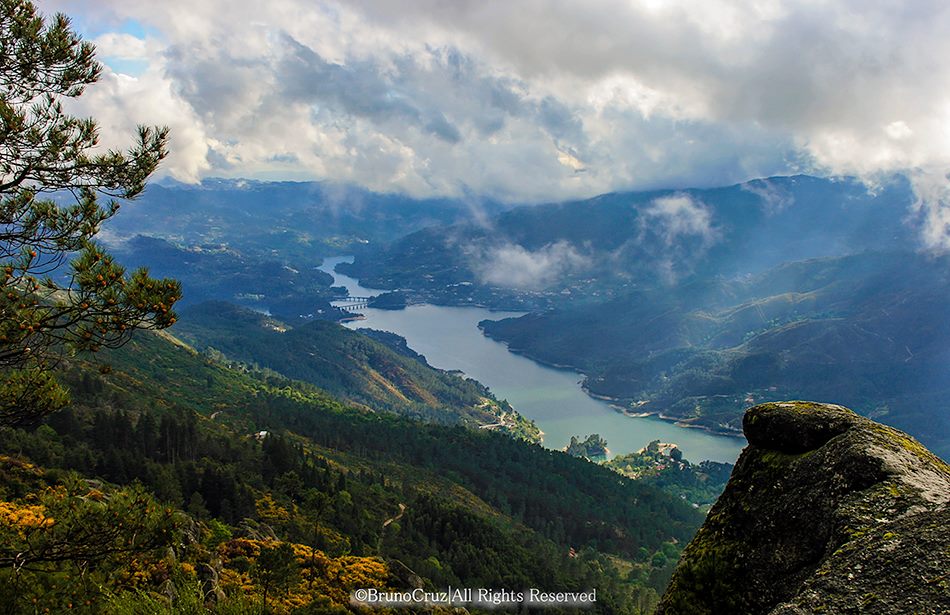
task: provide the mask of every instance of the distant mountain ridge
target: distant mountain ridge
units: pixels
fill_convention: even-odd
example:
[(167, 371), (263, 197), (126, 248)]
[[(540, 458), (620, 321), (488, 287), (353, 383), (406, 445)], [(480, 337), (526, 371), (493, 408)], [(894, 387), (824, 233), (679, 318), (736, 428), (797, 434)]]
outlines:
[(285, 319), (297, 321), (298, 317), (339, 320), (343, 315), (328, 303), (342, 291), (331, 289), (332, 277), (315, 269), (324, 257), (357, 252), (431, 226), (453, 224), (492, 216), (511, 206), (487, 199), (415, 199), (404, 195), (375, 193), (352, 185), (329, 182), (273, 182), (236, 179), (208, 179), (193, 185), (170, 181), (151, 184), (139, 199), (124, 204), (100, 237), (129, 265), (149, 267), (155, 273), (182, 280), (185, 304), (219, 299), (274, 313)]
[(410, 289), (428, 301), (455, 304), (473, 300), (491, 305), (492, 299), (511, 302), (511, 285), (504, 282), (505, 269), (531, 271), (531, 293), (520, 293), (520, 299), (544, 308), (568, 300), (597, 301), (633, 287), (667, 285), (695, 278), (755, 274), (789, 261), (847, 254), (870, 248), (877, 250), (905, 249), (916, 244), (916, 231), (907, 216), (914, 197), (906, 180), (898, 178), (872, 194), (859, 180), (795, 176), (770, 178), (722, 188), (613, 193), (586, 200), (515, 208), (480, 224), (466, 223), (445, 228), (426, 228), (380, 249), (361, 252), (354, 263), (340, 268), (372, 287)]
[(168, 238), (188, 244), (228, 242), (245, 251), (256, 249), (290, 258), (306, 256), (311, 259), (356, 249), (364, 244), (389, 241), (428, 226), (461, 222), (477, 217), (497, 214), (510, 206), (488, 199), (418, 199), (398, 194), (377, 193), (353, 185), (330, 182), (263, 181), (239, 179), (207, 179), (195, 185), (172, 182), (152, 183), (138, 200), (125, 204), (109, 225), (110, 234), (127, 237), (138, 234)]
[(864, 409), (877, 419), (916, 435), (940, 454), (950, 452), (950, 412), (945, 401), (950, 393), (950, 327), (945, 308), (950, 292), (950, 260), (903, 252), (887, 252), (818, 259), (783, 265), (747, 281), (716, 281), (637, 291), (594, 306), (579, 304), (515, 319), (480, 323), (488, 336), (507, 342), (510, 348), (548, 362), (571, 365), (586, 373), (585, 387), (594, 394), (617, 399), (632, 412), (653, 412), (715, 430), (738, 429), (743, 404), (794, 397), (825, 398)]
[[(486, 224), (424, 229), (380, 250), (363, 252), (344, 271), (377, 288), (400, 287), (420, 300), (456, 305), (473, 303), (531, 311), (524, 317), (480, 324), (485, 332), (514, 350), (548, 364), (571, 366), (585, 373), (588, 392), (612, 399), (632, 413), (648, 412), (715, 431), (738, 432), (740, 416), (736, 409), (756, 402), (800, 397), (826, 399), (861, 408), (878, 419), (915, 434), (940, 453), (950, 452), (950, 411), (943, 401), (950, 392), (950, 334), (943, 307), (950, 299), (948, 257), (916, 252), (918, 231), (910, 214), (915, 197), (905, 179), (897, 178), (873, 191), (857, 180), (794, 176), (770, 178), (722, 188), (613, 193), (586, 200), (518, 208), (498, 215)], [(506, 288), (506, 275), (523, 285)]]

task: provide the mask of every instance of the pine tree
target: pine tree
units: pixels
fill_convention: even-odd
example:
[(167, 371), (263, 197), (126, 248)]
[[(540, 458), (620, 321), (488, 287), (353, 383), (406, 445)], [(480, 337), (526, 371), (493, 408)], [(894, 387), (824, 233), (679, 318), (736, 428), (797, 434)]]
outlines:
[(274, 546), (263, 546), (251, 571), (252, 576), (260, 587), (262, 594), (262, 603), (266, 611), (268, 594), (281, 594), (287, 591), (299, 578), (299, 569), (293, 549), (290, 544), (284, 542)]
[(73, 117), (63, 110), (64, 100), (81, 96), (85, 87), (98, 81), (103, 67), (95, 60), (93, 46), (72, 31), (68, 18), (60, 14), (47, 21), (28, 0), (0, 0), (0, 425), (29, 423), (68, 404), (68, 395), (50, 373), (64, 352), (92, 351), (124, 344), (134, 329), (167, 327), (176, 321), (172, 306), (182, 293), (176, 281), (152, 279), (144, 269), (129, 274), (93, 239), (102, 223), (118, 212), (118, 199), (132, 199), (143, 193), (147, 179), (167, 153), (168, 128), (140, 127), (135, 144), (125, 153), (111, 150), (95, 153), (99, 133), (94, 119)]

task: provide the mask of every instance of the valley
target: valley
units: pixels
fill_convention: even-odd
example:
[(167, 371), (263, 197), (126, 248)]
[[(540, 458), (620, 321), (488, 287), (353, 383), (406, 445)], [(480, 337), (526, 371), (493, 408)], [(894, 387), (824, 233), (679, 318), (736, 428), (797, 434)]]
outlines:
[(581, 371), (585, 391), (635, 416), (654, 415), (715, 432), (739, 433), (743, 409), (760, 402), (787, 399), (820, 399), (838, 402), (917, 436), (940, 454), (950, 453), (950, 418), (945, 401), (950, 390), (950, 332), (942, 307), (950, 293), (946, 255), (918, 250), (913, 221), (906, 214), (912, 195), (899, 177), (872, 192), (855, 180), (793, 176), (769, 178), (721, 188), (605, 194), (585, 201), (536, 205), (504, 212), (486, 222), (425, 229), (394, 242), (361, 250), (353, 263), (338, 268), (383, 289), (398, 288), (413, 300), (451, 306), (479, 305), (491, 309), (518, 309), (526, 314), (501, 319), (487, 314), (480, 324), (487, 336), (540, 363)]
[[(105, 498), (154, 497), (182, 522), (201, 528), (200, 537), (177, 550), (177, 570), (212, 569), (219, 580), (201, 579), (237, 608), (262, 585), (259, 568), (275, 548), (295, 553), (300, 575), (273, 605), (289, 613), (293, 602), (311, 600), (313, 578), (325, 604), (341, 608), (354, 585), (539, 584), (554, 578), (558, 588), (597, 586), (604, 612), (650, 613), (667, 584), (683, 547), (715, 504), (745, 443), (740, 422), (744, 407), (772, 399), (815, 396), (845, 403), (915, 434), (939, 452), (946, 442), (947, 327), (941, 311), (948, 289), (945, 258), (901, 249), (902, 231), (879, 237), (878, 250), (859, 250), (862, 224), (827, 230), (825, 240), (798, 245), (786, 213), (758, 218), (772, 244), (765, 258), (750, 260), (749, 246), (694, 243), (695, 237), (662, 238), (662, 230), (636, 231), (663, 192), (505, 210), (489, 221), (503, 245), (493, 255), (460, 247), (485, 237), (473, 219), (430, 220), (424, 204), (384, 213), (360, 208), (348, 224), (380, 219), (371, 239), (334, 244), (339, 225), (310, 226), (309, 243), (270, 237), (268, 250), (249, 231), (274, 213), (230, 223), (228, 229), (140, 228), (128, 219), (110, 242), (124, 261), (183, 281), (178, 322), (167, 332), (142, 334), (122, 348), (65, 362), (60, 371), (74, 398), (71, 407), (35, 429), (6, 429), (0, 464), (14, 486), (4, 505), (24, 516), (43, 489), (64, 489), (70, 501), (81, 501), (65, 470), (101, 483)], [(724, 206), (709, 223), (719, 238), (743, 222), (759, 195), (748, 187), (695, 194)], [(853, 185), (798, 177), (784, 188), (816, 194), (844, 209), (863, 198)], [(889, 203), (863, 203), (885, 220), (904, 205), (899, 188)], [(121, 605), (75, 584), (67, 591), (111, 608)], [(43, 585), (63, 571), (30, 576), (30, 594), (40, 600)], [(214, 200), (220, 208), (239, 188), (228, 185)], [(179, 531), (165, 518), (149, 521), (168, 534)], [(335, 566), (342, 576), (326, 581), (318, 566)], [(165, 565), (155, 558), (142, 561), (152, 576)], [(101, 563), (97, 579), (115, 572), (116, 563)], [(664, 250), (679, 260), (658, 262)]]
[(421, 613), (585, 613), (609, 615), (950, 614), (950, 458), (950, 145), (943, 81), (950, 13), (937, 3), (694, 2), (412, 3), (317, 1), (88, 2), (1, 0), (0, 25), (0, 613), (12, 615), (323, 615)]
[[(587, 395), (580, 386), (582, 376), (573, 370), (556, 369), (511, 352), (502, 344), (485, 337), (478, 327), (481, 322), (520, 315), (474, 307), (454, 307), (420, 304), (398, 311), (361, 308), (364, 319), (347, 321), (344, 325), (352, 329), (371, 328), (394, 332), (407, 340), (409, 347), (423, 355), (430, 364), (443, 369), (459, 370), (489, 387), (498, 398), (507, 400), (522, 415), (535, 422), (544, 434), (544, 445), (559, 450), (567, 446), (572, 436), (584, 437), (595, 432), (607, 438), (611, 453), (618, 455), (634, 452), (656, 439), (677, 443), (688, 459), (733, 462), (744, 445), (742, 438), (714, 435), (698, 429), (684, 429), (655, 417), (639, 418), (625, 416), (607, 402)], [(335, 274), (334, 285), (345, 287), (353, 296), (369, 296), (381, 291), (361, 286), (357, 280), (335, 271), (337, 264), (351, 260), (346, 257), (326, 258), (320, 269)]]

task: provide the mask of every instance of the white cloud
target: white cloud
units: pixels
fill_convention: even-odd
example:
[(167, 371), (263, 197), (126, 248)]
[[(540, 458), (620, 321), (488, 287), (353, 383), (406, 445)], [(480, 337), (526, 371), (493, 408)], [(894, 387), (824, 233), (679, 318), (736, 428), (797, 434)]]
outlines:
[(95, 38), (93, 42), (100, 57), (116, 58), (126, 60), (145, 60), (149, 58), (150, 54), (147, 41), (127, 33), (108, 32)]
[(940, 252), (944, 252), (950, 249), (950, 177), (945, 172), (919, 171), (911, 176), (911, 182), (915, 189), (918, 198), (914, 205), (915, 212), (922, 228), (921, 236), (924, 244), (928, 249)]
[(579, 252), (565, 240), (543, 246), (539, 250), (531, 251), (518, 244), (508, 243), (488, 247), (470, 248), (471, 267), (482, 283), (503, 287), (530, 289), (543, 289), (562, 279), (566, 276), (580, 272), (591, 266), (590, 259)]
[[(164, 170), (183, 178), (207, 175), (328, 178), (417, 195), (477, 193), (512, 200), (557, 200), (619, 189), (720, 184), (803, 170), (874, 177), (897, 171), (943, 180), (950, 162), (950, 4), (937, 0), (914, 2), (731, 0), (636, 2), (625, 0), (523, 0), (514, 4), (477, 1), (299, 0), (247, 1), (48, 0), (41, 8), (78, 14), (106, 55), (148, 60), (148, 70), (133, 87), (106, 83), (89, 90), (102, 105), (94, 115), (122, 112), (128, 117), (108, 121), (122, 131), (137, 122), (173, 121), (180, 151)], [(940, 225), (946, 201), (921, 183), (922, 212), (928, 212), (927, 244), (950, 246)], [(152, 35), (141, 44), (121, 28), (127, 19), (144, 24)]]
[(210, 140), (193, 109), (175, 93), (173, 84), (166, 79), (153, 67), (137, 78), (107, 70), (99, 82), (81, 97), (70, 102), (69, 111), (77, 115), (96, 117), (102, 133), (100, 144), (102, 148), (125, 149), (131, 144), (137, 125), (166, 125), (171, 128), (170, 155), (163, 164), (163, 171), (185, 181), (195, 181), (212, 168), (207, 159)]
[(643, 246), (658, 245), (652, 253), (653, 264), (660, 276), (668, 283), (673, 283), (682, 275), (691, 270), (695, 265), (720, 238), (719, 230), (713, 225), (713, 216), (708, 206), (684, 192), (657, 198), (641, 209), (639, 236), (635, 240)]
[(717, 234), (712, 225), (712, 215), (707, 207), (686, 194), (678, 194), (655, 199), (643, 212), (648, 224), (654, 231), (663, 236), (667, 245), (671, 246), (678, 241), (685, 238), (700, 241), (704, 244), (708, 244), (716, 240)]
[(775, 184), (767, 179), (761, 179), (743, 184), (742, 188), (746, 191), (754, 194), (759, 197), (759, 201), (768, 213), (776, 213), (786, 208), (794, 203), (794, 198), (782, 187)]

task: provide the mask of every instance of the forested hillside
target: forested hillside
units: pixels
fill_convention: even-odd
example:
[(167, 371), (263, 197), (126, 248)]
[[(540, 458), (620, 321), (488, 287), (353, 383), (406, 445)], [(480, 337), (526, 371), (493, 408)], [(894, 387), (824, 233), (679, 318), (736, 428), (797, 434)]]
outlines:
[(273, 255), (288, 261), (312, 260), (360, 248), (367, 243), (385, 243), (426, 227), (468, 221), (477, 216), (497, 214), (508, 207), (490, 199), (415, 199), (401, 194), (380, 194), (353, 185), (331, 182), (272, 182), (248, 180), (207, 179), (195, 186), (176, 182), (152, 183), (139, 200), (126, 206), (109, 227), (114, 237), (125, 238), (140, 234), (180, 241), (190, 245), (226, 242), (240, 251), (258, 255)]
[(179, 606), (208, 595), (226, 612), (256, 612), (265, 599), (275, 613), (301, 606), (307, 612), (343, 607), (354, 587), (443, 587), (448, 584), (564, 589), (598, 588), (598, 609), (607, 612), (639, 612), (650, 607), (665, 584), (680, 548), (702, 520), (687, 504), (597, 465), (491, 432), (437, 426), (343, 405), (315, 388), (268, 372), (229, 368), (162, 335), (148, 335), (104, 357), (101, 365), (72, 361), (62, 369), (75, 403), (35, 429), (4, 429), (2, 443), (4, 557), (20, 558), (21, 565), (0, 571), (18, 590), (2, 594), (7, 612), (76, 608), (118, 612), (149, 600), (148, 594), (173, 587)]
[(587, 374), (586, 387), (595, 394), (621, 399), (632, 412), (656, 412), (711, 429), (738, 429), (742, 408), (750, 403), (778, 399), (829, 399), (863, 409), (876, 419), (912, 433), (940, 454), (948, 454), (950, 419), (944, 401), (950, 391), (950, 330), (944, 308), (950, 289), (947, 259), (903, 252), (867, 253), (859, 255), (811, 260), (784, 265), (743, 280), (701, 282), (635, 292), (597, 306), (574, 306), (506, 321), (481, 323), (487, 333), (515, 349), (546, 361), (577, 366)]
[(184, 291), (180, 305), (192, 305), (211, 300), (226, 301), (273, 313), (283, 318), (298, 321), (300, 317), (335, 320), (346, 317), (345, 312), (332, 307), (329, 302), (346, 294), (342, 289), (331, 287), (334, 278), (310, 264), (305, 265), (273, 254), (242, 250), (227, 243), (180, 244), (156, 237), (136, 235), (116, 245), (115, 251), (119, 259), (128, 266), (140, 266), (180, 280)]
[(913, 196), (904, 180), (896, 180), (874, 192), (855, 180), (798, 176), (769, 178), (721, 188), (609, 193), (585, 200), (516, 208), (483, 222), (424, 229), (385, 246), (360, 253), (354, 263), (340, 268), (372, 288), (407, 288), (424, 300), (451, 305), (473, 301), (495, 307), (524, 306), (541, 310), (568, 302), (598, 302), (623, 295), (633, 289), (663, 287), (686, 280), (759, 273), (783, 263), (810, 258), (841, 255), (870, 249), (905, 249), (916, 241), (906, 213)]
[(537, 427), (519, 415), (507, 402), (497, 400), (483, 385), (472, 379), (432, 368), (420, 357), (397, 351), (380, 342), (331, 322), (317, 321), (291, 326), (265, 315), (221, 302), (210, 302), (185, 310), (175, 330), (176, 334), (202, 351), (215, 356), (222, 354), (232, 360), (267, 368), (287, 377), (311, 383), (351, 403), (381, 411), (390, 411), (432, 422), (473, 427), (501, 423), (505, 432), (534, 441), (540, 441)]

